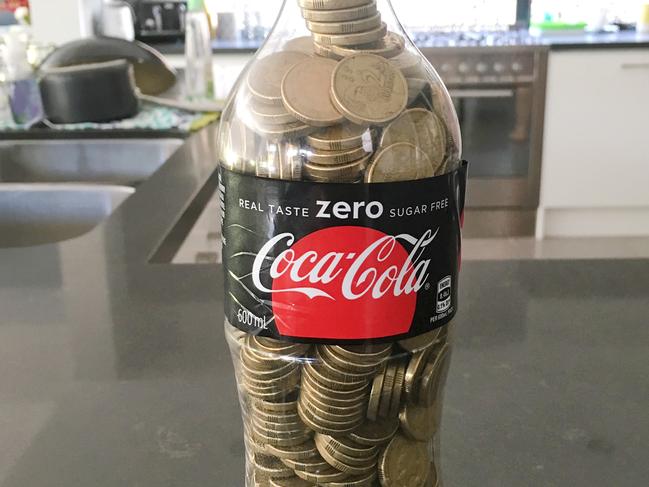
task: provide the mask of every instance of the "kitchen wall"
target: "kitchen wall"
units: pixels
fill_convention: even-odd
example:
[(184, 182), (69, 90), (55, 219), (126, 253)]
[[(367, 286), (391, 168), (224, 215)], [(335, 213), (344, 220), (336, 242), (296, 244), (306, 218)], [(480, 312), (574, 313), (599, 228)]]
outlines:
[(30, 7), (32, 19), (33, 37), (40, 42), (48, 44), (60, 44), (83, 37), (91, 36), (93, 32), (93, 16), (99, 7), (101, 0), (30, 0)]

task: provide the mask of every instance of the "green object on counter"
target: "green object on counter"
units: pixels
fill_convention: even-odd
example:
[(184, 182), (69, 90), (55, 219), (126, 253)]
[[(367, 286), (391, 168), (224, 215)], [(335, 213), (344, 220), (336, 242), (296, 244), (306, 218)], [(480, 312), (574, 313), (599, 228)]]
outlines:
[(189, 0), (188, 3), (188, 11), (193, 12), (197, 12), (204, 11), (205, 9), (204, 4), (204, 0)]
[(571, 23), (561, 22), (547, 21), (542, 22), (532, 22), (531, 27), (538, 29), (542, 31), (569, 31), (574, 30), (576, 31), (583, 30), (589, 25), (585, 22)]

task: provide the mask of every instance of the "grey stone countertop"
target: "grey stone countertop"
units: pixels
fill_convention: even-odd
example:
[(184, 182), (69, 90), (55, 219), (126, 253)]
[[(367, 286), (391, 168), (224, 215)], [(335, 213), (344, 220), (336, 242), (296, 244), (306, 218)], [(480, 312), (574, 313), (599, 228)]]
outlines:
[[(243, 462), (242, 428), (231, 362), (223, 334), (222, 267), (158, 263), (182, 228), (192, 224), (193, 201), (203, 201), (215, 187), (214, 126), (191, 136), (179, 152), (103, 225), (84, 237), (56, 245), (0, 251), (0, 487), (242, 487)], [(456, 321), (456, 343), (447, 390), (442, 435), (445, 487), (642, 486), (649, 477), (649, 261), (466, 262), (462, 272), (461, 310)]]

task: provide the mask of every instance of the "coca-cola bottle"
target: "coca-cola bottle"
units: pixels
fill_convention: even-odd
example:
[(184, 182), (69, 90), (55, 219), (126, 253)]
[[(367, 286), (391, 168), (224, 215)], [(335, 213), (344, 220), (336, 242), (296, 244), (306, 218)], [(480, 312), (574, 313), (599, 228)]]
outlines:
[(457, 307), (461, 228), (467, 165), (462, 163), (459, 126), (450, 97), (432, 65), (420, 54), (399, 23), (389, 0), (285, 0), (274, 29), (234, 89), (221, 120), (219, 146), (225, 278), (225, 327), (236, 374), (244, 424), (246, 451), (245, 486), (348, 486), (419, 487), (441, 485), (439, 432), (443, 391), (452, 349), (451, 326)]

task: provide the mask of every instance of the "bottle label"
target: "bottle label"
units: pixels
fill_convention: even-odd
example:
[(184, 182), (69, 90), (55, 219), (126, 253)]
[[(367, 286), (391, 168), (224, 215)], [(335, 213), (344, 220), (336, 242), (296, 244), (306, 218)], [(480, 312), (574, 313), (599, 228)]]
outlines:
[(221, 168), (219, 177), (223, 212), (223, 247), (225, 282), (225, 315), (232, 325), (252, 334), (300, 342), (349, 343), (372, 340), (393, 340), (416, 336), (447, 324), (457, 311), (461, 239), (461, 225), (468, 168), (465, 162), (460, 169), (446, 175), (417, 181), (375, 184), (329, 184), (275, 180), (240, 174)]

